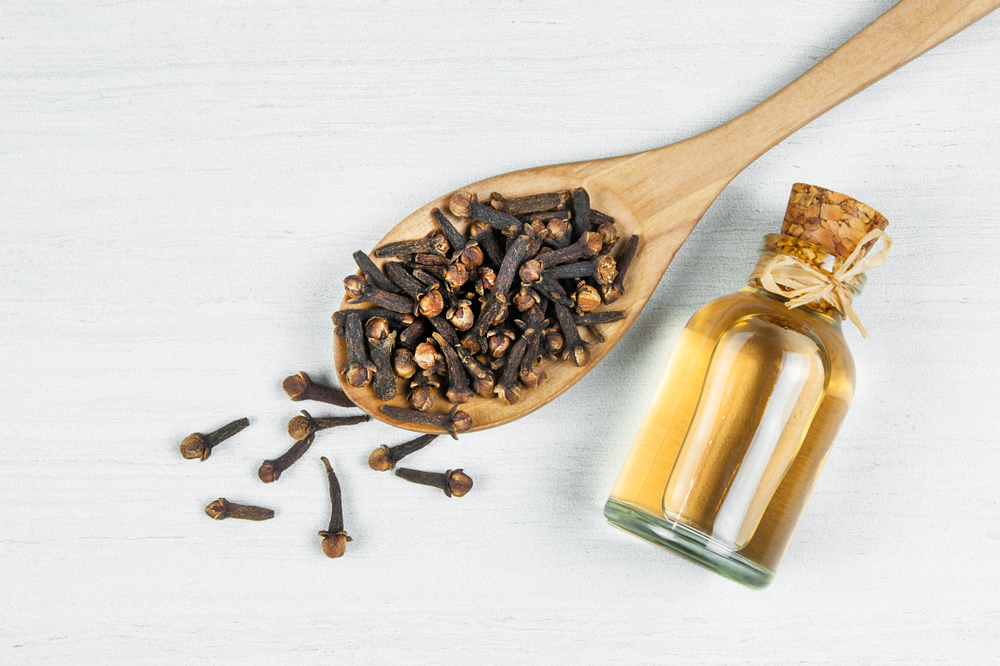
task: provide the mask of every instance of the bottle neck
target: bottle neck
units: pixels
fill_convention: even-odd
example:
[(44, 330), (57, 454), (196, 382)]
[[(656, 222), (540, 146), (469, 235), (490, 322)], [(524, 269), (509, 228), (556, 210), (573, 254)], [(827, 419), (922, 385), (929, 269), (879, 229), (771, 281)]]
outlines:
[[(748, 285), (771, 297), (788, 302), (798, 288), (811, 285), (823, 285), (844, 265), (844, 259), (816, 244), (783, 234), (767, 234), (762, 240), (758, 262), (748, 279)], [(800, 305), (802, 307), (838, 321), (843, 320), (843, 314), (830, 299), (821, 297)], [(854, 298), (860, 294), (865, 281), (864, 273), (842, 283)], [(781, 262), (785, 268), (780, 274), (792, 277), (780, 278), (776, 260), (783, 255), (792, 259)]]

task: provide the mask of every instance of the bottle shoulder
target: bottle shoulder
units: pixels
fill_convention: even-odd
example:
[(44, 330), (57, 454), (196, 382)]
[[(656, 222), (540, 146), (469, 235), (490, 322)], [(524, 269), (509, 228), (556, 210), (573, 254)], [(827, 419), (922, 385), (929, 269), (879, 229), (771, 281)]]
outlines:
[(853, 357), (843, 334), (843, 329), (840, 321), (806, 308), (786, 308), (784, 300), (752, 287), (747, 287), (738, 291), (710, 301), (694, 314), (685, 329), (685, 334), (697, 337), (707, 342), (718, 339), (738, 323), (754, 319), (764, 319), (787, 331), (794, 331), (815, 340), (828, 358), (831, 371), (853, 382), (855, 371)]

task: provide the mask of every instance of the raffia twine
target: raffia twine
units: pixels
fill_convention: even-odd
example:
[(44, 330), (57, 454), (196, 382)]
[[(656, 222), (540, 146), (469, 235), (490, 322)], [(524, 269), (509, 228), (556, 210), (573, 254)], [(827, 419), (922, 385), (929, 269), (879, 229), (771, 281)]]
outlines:
[[(763, 268), (755, 270), (751, 277), (757, 277), (765, 290), (789, 299), (784, 305), (790, 309), (820, 300), (824, 301), (852, 322), (866, 339), (869, 335), (852, 307), (854, 292), (848, 283), (857, 276), (884, 263), (892, 243), (888, 235), (880, 229), (873, 229), (860, 240), (854, 250), (838, 269), (832, 272), (822, 271), (793, 256), (785, 254), (775, 255)], [(865, 246), (880, 239), (884, 242), (879, 252), (863, 256)]]

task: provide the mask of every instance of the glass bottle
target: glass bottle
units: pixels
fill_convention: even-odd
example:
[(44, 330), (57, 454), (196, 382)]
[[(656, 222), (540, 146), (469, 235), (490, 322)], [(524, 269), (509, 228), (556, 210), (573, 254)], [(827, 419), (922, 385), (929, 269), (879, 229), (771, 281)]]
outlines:
[[(611, 524), (753, 588), (770, 584), (852, 399), (856, 371), (841, 328), (844, 312), (865, 281), (864, 273), (843, 270), (863, 259), (888, 222), (880, 213), (844, 195), (801, 183), (793, 187), (781, 233), (764, 236), (757, 265), (744, 289), (706, 304), (691, 318), (681, 335), (672, 358), (603, 512)], [(812, 283), (826, 285), (831, 275), (841, 278), (846, 308), (834, 292), (790, 309), (790, 289)], [(774, 279), (777, 264), (790, 264), (802, 281)]]

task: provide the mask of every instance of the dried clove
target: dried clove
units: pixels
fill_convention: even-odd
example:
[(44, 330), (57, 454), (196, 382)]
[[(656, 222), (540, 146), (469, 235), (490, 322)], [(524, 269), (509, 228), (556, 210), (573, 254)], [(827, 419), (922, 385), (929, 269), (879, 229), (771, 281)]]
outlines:
[(444, 255), (448, 252), (450, 245), (443, 235), (435, 234), (422, 239), (402, 241), (389, 243), (376, 248), (374, 253), (377, 258), (384, 258), (427, 253)]
[(315, 433), (309, 433), (307, 436), (295, 442), (291, 448), (278, 458), (264, 461), (258, 471), (258, 476), (263, 483), (271, 483), (279, 479), (282, 473), (298, 460), (311, 446), (315, 437)]
[(315, 401), (343, 407), (355, 407), (354, 403), (341, 391), (332, 387), (313, 382), (306, 372), (302, 371), (297, 375), (288, 376), (282, 383), (282, 388), (293, 401)]
[(578, 240), (563, 248), (541, 255), (536, 259), (541, 263), (543, 270), (548, 268), (583, 258), (589, 258), (595, 256), (603, 247), (600, 237), (596, 232), (584, 231)]
[(617, 229), (613, 222), (604, 222), (599, 225), (596, 230), (600, 237), (604, 248), (613, 247), (619, 239)]
[(439, 347), (445, 359), (448, 374), (449, 384), (445, 394), (447, 400), (453, 404), (463, 404), (471, 398), (473, 393), (470, 387), (467, 375), (456, 352), (444, 339), (440, 334), (434, 332), (433, 336)]
[(427, 412), (432, 408), (436, 399), (435, 390), (440, 384), (434, 381), (425, 373), (419, 373), (414, 375), (413, 380), (410, 385), (411, 389), (408, 400), (418, 412)]
[(406, 328), (401, 331), (398, 339), (400, 345), (406, 348), (411, 349), (415, 348), (421, 340), (425, 339), (431, 333), (432, 324), (427, 318), (419, 318)]
[(445, 359), (434, 344), (429, 339), (419, 344), (414, 351), (414, 358), (418, 366), (427, 374), (444, 374), (445, 370)]
[(344, 278), (343, 283), (347, 295), (353, 298), (359, 297), (363, 292), (364, 288), (367, 283), (365, 276), (354, 275), (350, 275)]
[(360, 294), (348, 302), (349, 304), (368, 303), (396, 312), (404, 314), (412, 314), (415, 310), (415, 305), (414, 300), (404, 295), (388, 292), (380, 289), (366, 282)]
[(485, 254), (475, 241), (470, 241), (461, 252), (459, 256), (459, 261), (470, 271), (482, 265), (485, 260)]
[(406, 379), (411, 378), (418, 368), (414, 359), (412, 352), (408, 349), (401, 347), (393, 351), (392, 363), (395, 374), (401, 378)]
[(505, 355), (509, 349), (516, 336), (514, 332), (507, 328), (501, 329), (494, 329), (488, 332), (487, 337), (487, 352), (494, 358), (499, 358)]
[(492, 290), (496, 282), (496, 273), (491, 267), (484, 267), (479, 270), (474, 285), (474, 290), (481, 298)]
[(611, 284), (617, 273), (615, 259), (608, 254), (602, 254), (589, 261), (582, 261), (554, 266), (543, 271), (541, 276), (556, 279), (591, 278), (601, 285)]
[(574, 319), (577, 326), (589, 326), (612, 323), (625, 319), (625, 311), (604, 311), (602, 312), (591, 312), (575, 316)]
[(576, 241), (589, 231), (590, 227), (591, 208), (589, 195), (583, 187), (572, 190), (573, 225), (572, 240)]
[(391, 471), (401, 459), (423, 448), (439, 436), (434, 434), (426, 434), (404, 443), (389, 448), (384, 444), (372, 451), (368, 460), (369, 467), (376, 471)]
[(473, 391), (482, 398), (494, 397), (495, 379), (494, 374), (477, 361), (468, 350), (461, 346), (458, 346), (454, 349), (462, 364), (466, 369), (471, 377)]
[(571, 232), (572, 228), (568, 221), (568, 215), (566, 219), (560, 218), (554, 218), (549, 220), (546, 227), (548, 236), (547, 243), (553, 247), (558, 248), (563, 248), (570, 244), (572, 235)]
[(447, 497), (461, 497), (467, 494), (473, 487), (473, 480), (460, 469), (450, 470), (443, 473), (433, 473), (404, 468), (399, 468), (395, 473), (397, 477), (415, 483), (442, 489)]
[(434, 208), (431, 213), (448, 242), (453, 251), (459, 252), (466, 246), (466, 241), (464, 237), (445, 216), (438, 208)]
[(588, 346), (581, 338), (572, 314), (566, 306), (556, 303), (555, 308), (557, 318), (565, 338), (565, 349), (563, 353), (563, 358), (571, 358), (577, 367), (581, 367), (589, 362), (590, 355)]
[(179, 449), (183, 458), (192, 460), (197, 459), (201, 461), (207, 460), (210, 456), (213, 448), (223, 441), (233, 436), (249, 426), (249, 419), (245, 417), (227, 424), (209, 434), (193, 433), (185, 438), (180, 445)]
[[(519, 366), (519, 379), (529, 388), (535, 388), (543, 382), (546, 376), (544, 371), (539, 362), (539, 350), (543, 331), (549, 322), (543, 319), (543, 312), (535, 306), (531, 311), (528, 321), (523, 324), (523, 331), (522, 338), (527, 342), (525, 350)], [(517, 322), (520, 326), (523, 322)]]
[(602, 300), (600, 292), (594, 287), (588, 284), (582, 282), (578, 284), (577, 289), (572, 296), (572, 300), (576, 305), (580, 312), (586, 313), (592, 311), (601, 305)]
[(475, 243), (483, 250), (492, 263), (498, 266), (502, 263), (504, 254), (501, 250), (496, 238), (493, 233), (492, 228), (484, 223), (480, 222), (473, 222), (470, 228), (470, 236)]
[(327, 530), (318, 532), (318, 535), (322, 537), (321, 547), (325, 555), (332, 559), (342, 557), (346, 551), (346, 544), (353, 540), (344, 530), (341, 486), (330, 463), (326, 457), (321, 457), (328, 478), (331, 503), (331, 519)]
[(639, 235), (632, 235), (627, 243), (625, 248), (617, 261), (617, 274), (612, 283), (601, 288), (605, 303), (611, 304), (620, 298), (625, 291), (624, 286), (624, 280), (633, 260), (638, 247)]
[(274, 510), (257, 506), (239, 504), (230, 502), (224, 498), (219, 498), (205, 507), (205, 513), (214, 520), (223, 520), (229, 518), (244, 520), (261, 521), (268, 520), (274, 517)]
[(500, 381), (495, 388), (495, 394), (508, 405), (514, 405), (521, 397), (521, 392), (518, 384), (520, 365), (525, 353), (528, 340), (522, 336), (514, 345), (510, 352)]
[(420, 314), (426, 317), (435, 317), (443, 312), (445, 308), (445, 303), (441, 292), (437, 287), (427, 292), (419, 301), (418, 310)]
[(545, 349), (544, 355), (558, 355), (565, 347), (565, 339), (560, 330), (554, 327), (548, 327), (543, 333), (542, 339), (543, 344), (539, 346)]
[(364, 274), (366, 281), (383, 290), (389, 292), (398, 292), (399, 288), (394, 284), (381, 272), (368, 255), (359, 250), (352, 255), (361, 272)]
[(411, 313), (401, 313), (381, 308), (377, 308), (340, 310), (333, 314), (333, 322), (337, 328), (342, 329), (346, 321), (347, 315), (351, 313), (357, 313), (361, 319), (363, 324), (373, 317), (381, 317), (386, 319), (395, 326), (400, 327), (410, 326), (415, 320), (415, 316)]
[[(475, 316), (469, 300), (461, 300), (457, 302), (455, 307), (451, 309), (446, 313), (446, 317), (453, 327), (453, 331), (458, 331), (463, 332), (471, 328), (475, 320)], [(459, 344), (456, 334), (456, 341), (448, 344)]]
[(458, 439), (457, 434), (472, 429), (472, 419), (466, 412), (458, 410), (457, 406), (453, 407), (449, 413), (445, 414), (421, 412), (391, 405), (383, 405), (380, 410), (389, 417), (405, 423), (434, 427), (446, 430), (454, 439)]
[(338, 417), (326, 417), (314, 418), (307, 411), (302, 410), (300, 415), (293, 417), (289, 422), (287, 428), (289, 435), (296, 440), (300, 440), (316, 432), (335, 427), (354, 425), (370, 421), (371, 417), (367, 414)]
[(565, 291), (557, 281), (543, 274), (542, 278), (539, 281), (532, 285), (532, 289), (554, 303), (560, 304), (566, 307), (572, 307), (574, 304), (568, 297)]
[(345, 343), (347, 355), (347, 361), (339, 372), (345, 375), (348, 383), (355, 387), (364, 387), (370, 383), (376, 370), (375, 365), (370, 362), (365, 353), (363, 334), (359, 316), (353, 313), (348, 315), (345, 324)]
[(536, 221), (547, 223), (554, 220), (568, 221), (571, 217), (571, 211), (567, 208), (560, 208), (555, 210), (524, 214), (520, 216), (527, 225)]
[[(438, 334), (442, 336), (446, 340), (448, 345), (456, 345), (460, 344), (459, 336), (454, 327), (447, 318), (437, 317), (432, 317), (428, 319), (430, 323)], [(467, 300), (462, 302), (469, 303)]]
[(412, 264), (418, 266), (439, 268), (440, 267), (449, 265), (450, 261), (447, 257), (441, 255), (431, 254), (418, 254), (413, 256)]
[(400, 288), (416, 302), (427, 292), (427, 286), (417, 280), (407, 271), (405, 265), (399, 262), (387, 262), (385, 268), (390, 280)]
[(590, 222), (592, 227), (599, 227), (604, 224), (615, 224), (615, 218), (591, 207), (590, 216)]
[(369, 352), (371, 361), (375, 368), (375, 375), (372, 381), (372, 386), (376, 396), (384, 402), (393, 399), (397, 393), (396, 376), (392, 369), (392, 354), (397, 334), (396, 330), (390, 332), (387, 320), (379, 318), (371, 318), (366, 327), (366, 332)]
[(524, 224), (514, 216), (479, 203), (475, 195), (467, 192), (458, 192), (452, 196), (450, 203), (450, 209), (453, 214), (463, 218), (468, 217), (474, 220), (488, 225), (511, 237), (516, 236), (522, 232)]
[(521, 215), (548, 211), (552, 211), (567, 204), (570, 198), (569, 191), (546, 193), (506, 199), (498, 193), (492, 193), (490, 197), (490, 205), (496, 209), (511, 215)]

